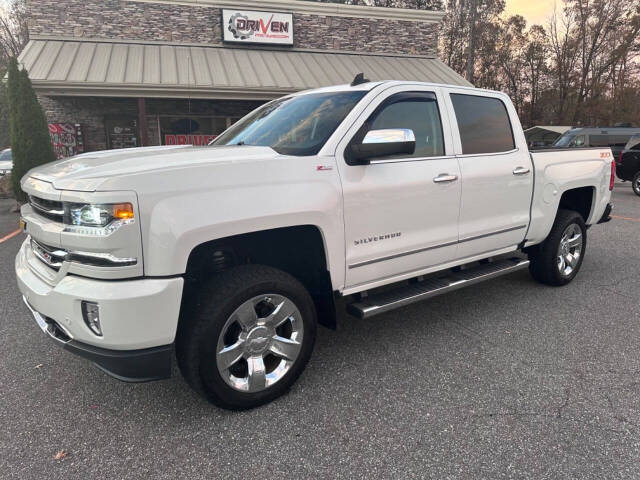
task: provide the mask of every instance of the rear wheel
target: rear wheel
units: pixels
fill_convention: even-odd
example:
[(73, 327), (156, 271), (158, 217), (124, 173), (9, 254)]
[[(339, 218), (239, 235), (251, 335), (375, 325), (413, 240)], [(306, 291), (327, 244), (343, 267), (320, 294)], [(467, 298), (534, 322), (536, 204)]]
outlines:
[(175, 346), (180, 368), (187, 381), (211, 402), (223, 408), (238, 410), (252, 408), (268, 402), (285, 393), (301, 374), (312, 352), (316, 333), (316, 314), (313, 302), (305, 288), (293, 277), (282, 271), (266, 266), (246, 265), (223, 272), (201, 288), (192, 317), (184, 320)]
[(540, 282), (548, 285), (557, 286), (566, 285), (574, 279), (581, 267), (586, 249), (587, 235), (586, 227), (581, 215), (576, 212), (568, 210), (559, 210), (551, 231), (546, 240), (536, 248), (529, 252), (530, 266), (530, 271), (533, 277)]
[(639, 196), (640, 196), (640, 171), (633, 177), (632, 182), (632, 188), (635, 194)]

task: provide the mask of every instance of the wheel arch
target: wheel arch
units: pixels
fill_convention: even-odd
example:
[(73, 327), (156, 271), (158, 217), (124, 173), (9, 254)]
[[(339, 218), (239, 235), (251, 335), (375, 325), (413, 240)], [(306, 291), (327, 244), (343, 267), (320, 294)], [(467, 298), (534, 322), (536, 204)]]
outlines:
[(317, 310), (319, 323), (329, 328), (336, 329), (336, 311), (325, 236), (317, 225), (297, 225), (239, 234), (207, 241), (195, 246), (189, 254), (185, 275), (185, 288), (181, 313), (181, 322), (183, 315), (189, 315), (189, 302), (202, 280), (222, 271), (239, 265), (250, 264), (259, 264), (274, 267), (286, 272), (298, 279), (310, 293)]
[(585, 223), (588, 222), (592, 215), (595, 203), (596, 195), (596, 188), (593, 186), (586, 186), (569, 189), (563, 192), (558, 205), (556, 217), (560, 209), (575, 211), (581, 215)]

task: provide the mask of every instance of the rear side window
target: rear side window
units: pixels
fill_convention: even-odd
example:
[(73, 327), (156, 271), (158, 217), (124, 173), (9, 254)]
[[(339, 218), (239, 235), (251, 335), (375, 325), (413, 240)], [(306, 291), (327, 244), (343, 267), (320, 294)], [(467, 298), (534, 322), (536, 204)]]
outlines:
[(620, 146), (624, 147), (630, 139), (630, 135), (615, 135), (600, 134), (596, 135), (590, 135), (590, 146), (595, 147), (609, 147)]
[(589, 143), (591, 147), (609, 147), (610, 145), (610, 138), (608, 135), (604, 135), (600, 134), (601, 135), (590, 135), (589, 138)]
[(619, 146), (624, 147), (630, 139), (632, 135), (612, 135), (614, 136), (610, 136), (609, 142), (609, 146)]
[(457, 94), (450, 94), (456, 115), (461, 138), (463, 154), (477, 154), (506, 152), (514, 149), (515, 145), (512, 128), (506, 107), (502, 101), (496, 98)]

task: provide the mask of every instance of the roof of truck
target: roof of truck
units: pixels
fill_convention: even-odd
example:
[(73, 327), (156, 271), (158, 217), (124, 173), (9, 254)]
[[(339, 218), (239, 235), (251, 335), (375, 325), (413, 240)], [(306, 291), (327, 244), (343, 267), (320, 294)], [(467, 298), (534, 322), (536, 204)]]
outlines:
[(381, 81), (370, 81), (356, 85), (346, 84), (342, 84), (312, 89), (305, 90), (291, 94), (293, 96), (316, 93), (338, 92), (351, 90), (356, 91), (369, 91), (381, 85), (394, 86), (401, 86), (406, 85), (450, 88), (469, 90), (477, 93), (482, 92), (494, 94), (506, 95), (502, 92), (485, 89), (481, 89), (471, 86), (466, 86), (451, 84), (438, 83), (415, 81), (383, 80)]

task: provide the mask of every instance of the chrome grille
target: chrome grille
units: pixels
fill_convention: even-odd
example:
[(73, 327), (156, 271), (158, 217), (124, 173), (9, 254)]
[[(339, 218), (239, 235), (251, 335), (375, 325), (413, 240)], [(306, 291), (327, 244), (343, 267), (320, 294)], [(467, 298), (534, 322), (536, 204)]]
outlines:
[(121, 258), (108, 253), (85, 252), (79, 251), (68, 251), (61, 248), (53, 247), (43, 244), (31, 238), (30, 242), (33, 254), (49, 267), (57, 271), (61, 268), (64, 261), (77, 262), (86, 265), (101, 267), (121, 267), (137, 265), (137, 258)]
[(49, 200), (33, 196), (29, 196), (30, 204), (35, 211), (40, 215), (52, 220), (62, 223), (64, 215), (64, 208), (62, 202)]
[(31, 238), (31, 247), (35, 256), (48, 266), (56, 271), (59, 270), (68, 255), (67, 251), (44, 245)]

